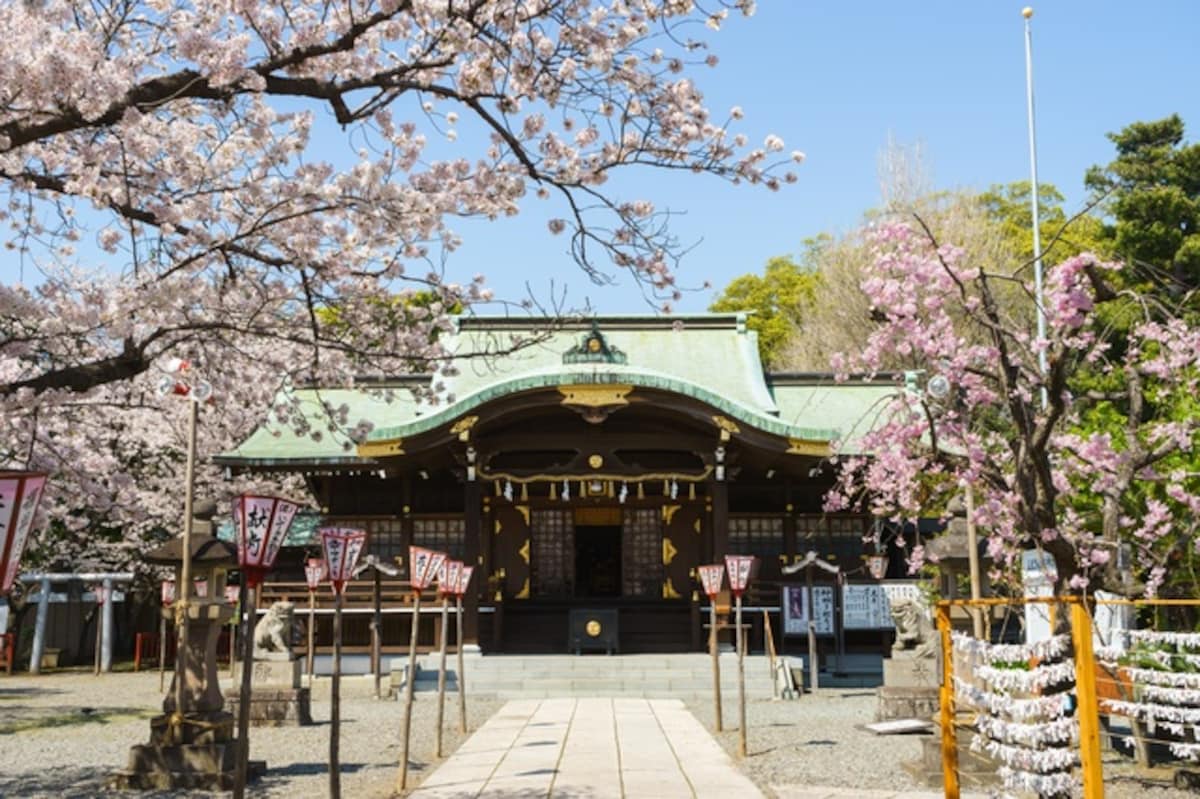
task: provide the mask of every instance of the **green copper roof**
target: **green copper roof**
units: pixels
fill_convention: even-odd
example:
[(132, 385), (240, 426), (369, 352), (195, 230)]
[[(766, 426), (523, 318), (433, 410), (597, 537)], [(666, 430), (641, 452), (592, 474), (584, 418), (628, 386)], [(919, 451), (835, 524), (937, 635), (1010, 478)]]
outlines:
[(836, 383), (831, 375), (807, 375), (803, 376), (776, 376), (771, 382), (772, 392), (779, 407), (781, 420), (792, 424), (807, 423), (814, 419), (838, 431), (837, 452), (849, 454), (862, 454), (861, 439), (878, 421), (890, 398), (900, 390), (900, 385), (889, 383), (854, 381)]
[[(831, 378), (809, 382), (786, 379), (768, 384), (758, 356), (756, 334), (746, 328), (744, 314), (706, 314), (683, 316), (609, 316), (570, 322), (540, 318), (462, 318), (447, 347), (458, 355), (455, 374), (439, 378), (446, 388), (434, 400), (417, 400), (404, 388), (299, 389), (292, 394), (310, 423), (310, 430), (297, 430), (272, 418), (237, 448), (218, 457), (218, 462), (268, 465), (302, 461), (311, 464), (363, 463), (350, 439), (322, 408), (342, 409), (347, 425), (368, 419), (372, 426), (366, 441), (403, 439), (443, 426), (493, 400), (519, 392), (580, 384), (624, 384), (678, 394), (701, 401), (735, 421), (777, 436), (813, 440), (857, 439), (869, 426), (878, 398), (894, 390), (892, 386), (833, 384)], [(590, 337), (600, 336), (589, 354)]]

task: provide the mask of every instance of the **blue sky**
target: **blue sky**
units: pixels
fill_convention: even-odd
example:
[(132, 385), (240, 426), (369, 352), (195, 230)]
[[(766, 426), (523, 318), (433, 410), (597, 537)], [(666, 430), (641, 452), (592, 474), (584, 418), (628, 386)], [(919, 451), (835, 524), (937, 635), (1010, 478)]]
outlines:
[[(721, 64), (696, 75), (716, 116), (739, 104), (747, 112), (742, 129), (756, 142), (772, 131), (808, 155), (798, 182), (777, 194), (747, 186), (736, 187), (702, 176), (647, 173), (628, 183), (630, 193), (654, 199), (658, 206), (687, 212), (672, 226), (683, 242), (699, 242), (685, 259), (682, 280), (696, 286), (709, 279), (717, 289), (739, 274), (759, 270), (769, 257), (797, 251), (802, 240), (819, 232), (851, 229), (880, 196), (876, 162), (889, 137), (905, 145), (920, 142), (936, 188), (981, 188), (1028, 177), (1022, 3), (1005, 0), (937, 1), (917, 4), (859, 0), (816, 3), (805, 0), (760, 0), (753, 19), (734, 18), (709, 40)], [(1200, 46), (1200, 4), (1191, 0), (1121, 3), (1093, 0), (1057, 0), (1034, 5), (1033, 32), (1040, 179), (1058, 185), (1073, 210), (1084, 204), (1083, 174), (1089, 165), (1109, 162), (1114, 152), (1105, 134), (1132, 122), (1179, 113), (1189, 128), (1189, 140), (1200, 139)], [(550, 283), (567, 289), (567, 304), (578, 306), (586, 299), (601, 312), (646, 312), (651, 310), (627, 276), (617, 286), (595, 287), (568, 259), (565, 239), (546, 234), (544, 207), (532, 204), (519, 217), (495, 223), (455, 224), (465, 241), (447, 265), (455, 277), (483, 272), (501, 297), (521, 298), (527, 281), (540, 299), (548, 299)], [(714, 292), (696, 290), (676, 306), (683, 311), (704, 311)]]

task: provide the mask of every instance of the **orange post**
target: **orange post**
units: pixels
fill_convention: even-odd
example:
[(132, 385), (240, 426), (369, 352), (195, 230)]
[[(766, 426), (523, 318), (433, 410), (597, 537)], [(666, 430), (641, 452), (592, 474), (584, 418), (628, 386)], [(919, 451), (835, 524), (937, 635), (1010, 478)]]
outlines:
[(949, 607), (944, 603), (939, 603), (936, 609), (936, 622), (941, 641), (943, 668), (939, 699), (940, 711), (942, 763), (945, 799), (959, 799), (960, 793), (958, 778), (958, 754), (954, 704), (953, 669), (953, 656)]
[(1071, 623), (1076, 672), (1077, 710), (1080, 727), (1080, 757), (1083, 780), (1084, 799), (1103, 799), (1104, 793), (1099, 737), (1099, 715), (1092, 633), (1092, 621), (1087, 607), (1082, 601), (1074, 600), (1071, 606)]

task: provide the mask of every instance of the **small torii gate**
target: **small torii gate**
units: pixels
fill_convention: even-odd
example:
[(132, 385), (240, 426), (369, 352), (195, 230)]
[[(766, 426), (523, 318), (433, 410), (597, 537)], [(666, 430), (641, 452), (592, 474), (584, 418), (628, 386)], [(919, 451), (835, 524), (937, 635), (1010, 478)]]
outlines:
[(40, 589), (29, 670), (30, 674), (40, 674), (42, 658), (45, 650), (45, 634), (52, 583), (76, 580), (86, 583), (100, 583), (110, 599), (102, 604), (100, 668), (102, 672), (111, 672), (112, 664), (113, 604), (111, 600), (114, 584), (131, 582), (134, 576), (131, 572), (113, 573), (27, 573), (20, 576), (20, 582), (39, 583)]

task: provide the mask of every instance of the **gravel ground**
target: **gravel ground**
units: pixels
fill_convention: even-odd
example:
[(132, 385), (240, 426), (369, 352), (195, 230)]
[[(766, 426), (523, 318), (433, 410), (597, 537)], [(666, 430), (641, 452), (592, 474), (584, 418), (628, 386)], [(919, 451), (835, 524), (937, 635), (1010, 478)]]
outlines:
[[(769, 797), (777, 795), (772, 786), (829, 786), (846, 789), (883, 790), (930, 790), (914, 782), (901, 764), (920, 758), (922, 736), (910, 735), (876, 736), (860, 727), (874, 721), (876, 702), (874, 689), (823, 689), (818, 696), (807, 694), (797, 701), (756, 700), (747, 702), (748, 756), (739, 762), (736, 756), (738, 741), (736, 696), (724, 696), (725, 731), (714, 735), (739, 764)], [(1129, 762), (1112, 753), (1104, 754), (1107, 799), (1196, 799), (1197, 793), (1174, 789), (1163, 783), (1135, 778)], [(690, 701), (687, 706), (708, 729), (713, 730), (714, 712), (712, 701)], [(964, 785), (964, 790), (986, 790)]]
[[(89, 673), (57, 673), (52, 675), (0, 677), (0, 796), (69, 799), (121, 794), (105, 791), (104, 782), (110, 774), (125, 767), (130, 746), (149, 741), (149, 718), (159, 712), (158, 672), (93, 675)], [(372, 699), (373, 680), (356, 676), (342, 678), (340, 755), (342, 796), (367, 799), (391, 796), (396, 776), (403, 705), (394, 701)], [(256, 797), (324, 797), (328, 793), (329, 679), (315, 681), (312, 708), (315, 725), (307, 727), (251, 728), (251, 758), (267, 760), (268, 775), (247, 793)], [(414, 787), (439, 764), (433, 758), (436, 695), (419, 693), (413, 709), (409, 786)], [(468, 727), (476, 730), (502, 703), (493, 698), (468, 696)], [(463, 740), (457, 731), (457, 696), (448, 693), (443, 749), (448, 756)], [(143, 797), (202, 797), (214, 794), (181, 791), (126, 794)]]

